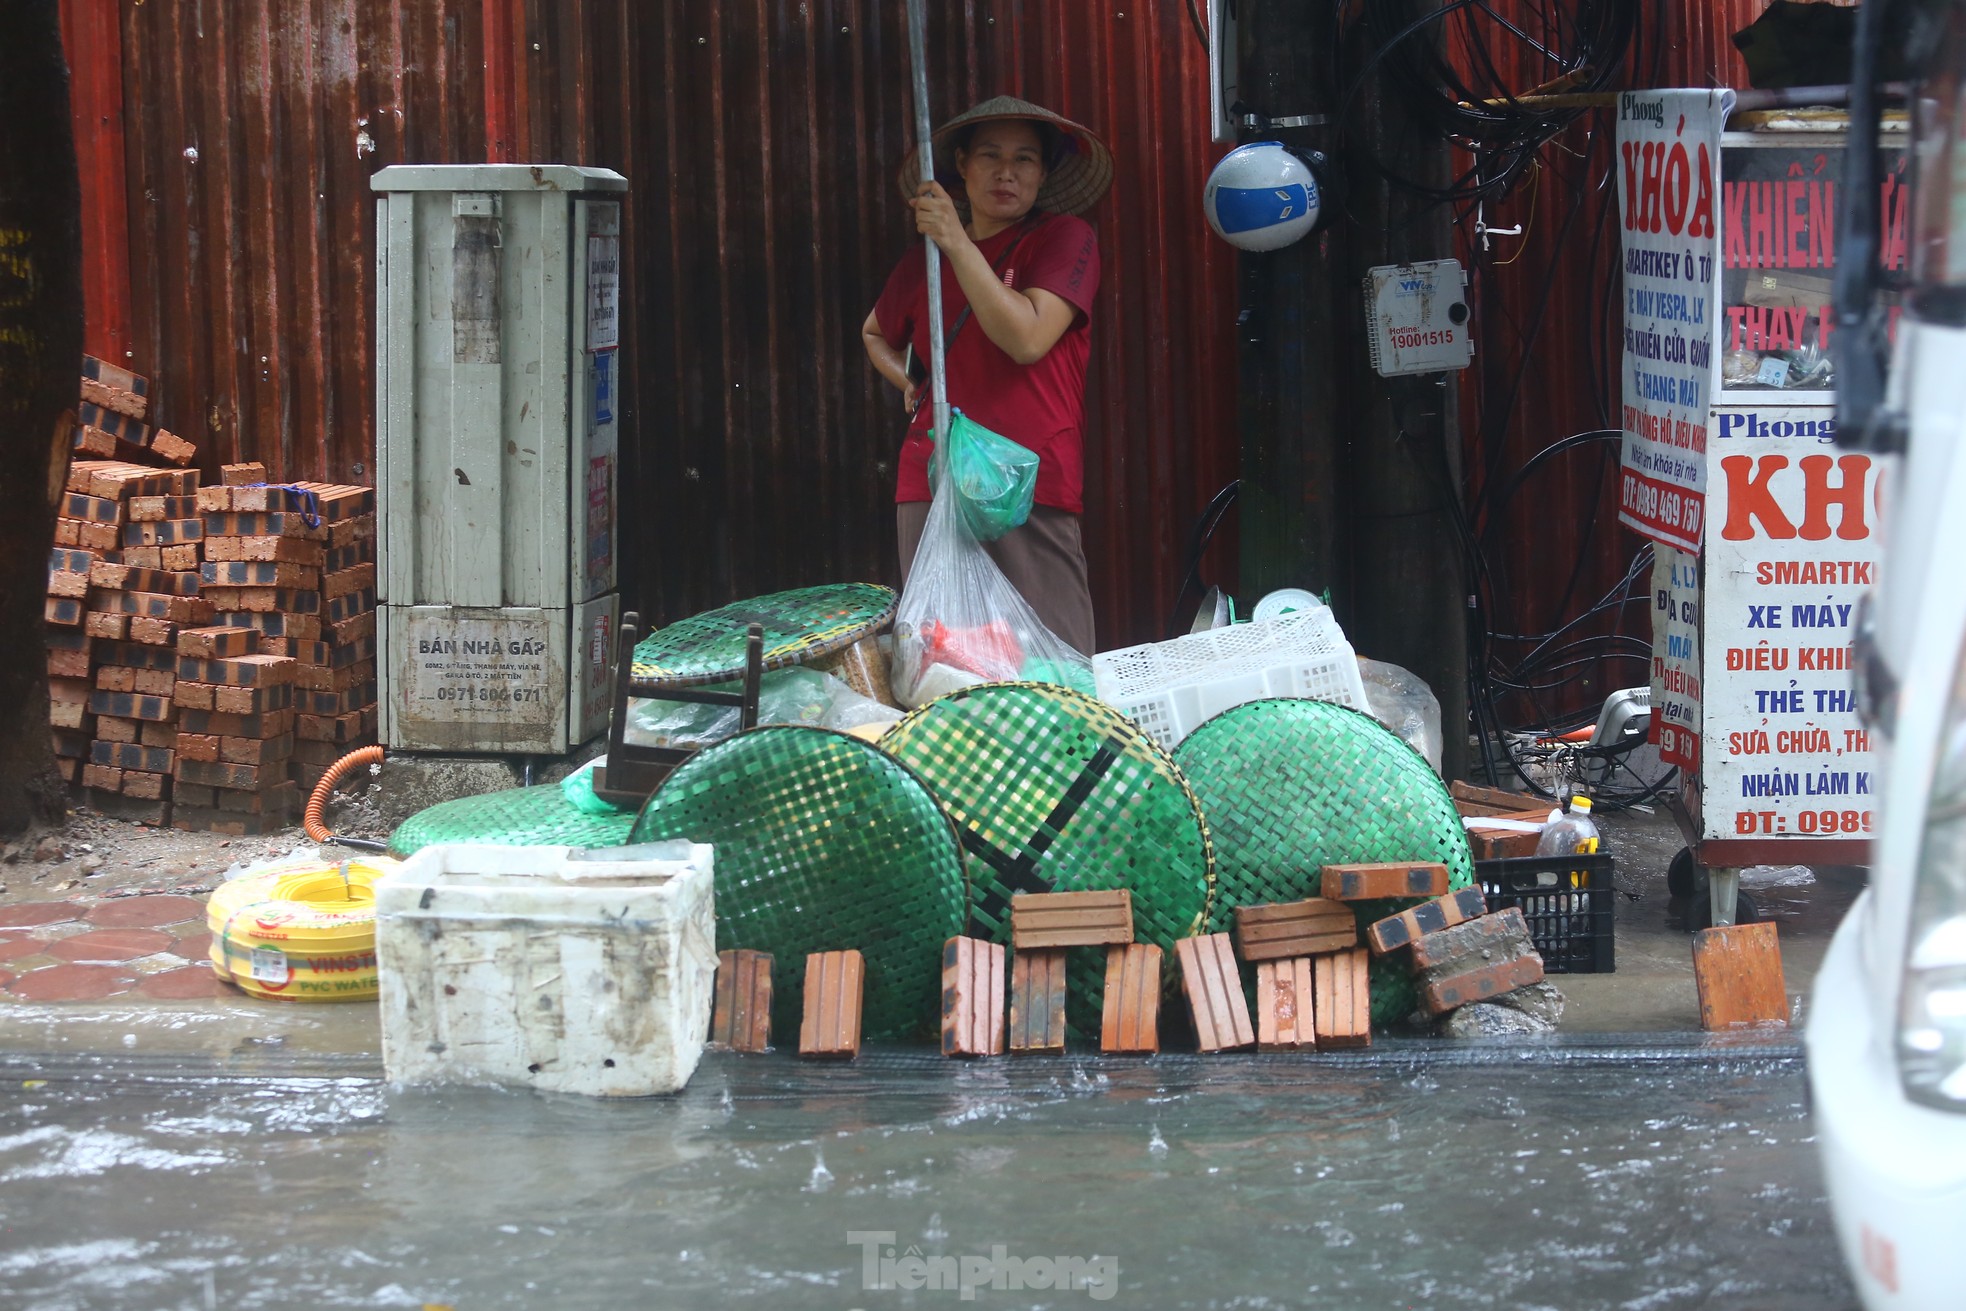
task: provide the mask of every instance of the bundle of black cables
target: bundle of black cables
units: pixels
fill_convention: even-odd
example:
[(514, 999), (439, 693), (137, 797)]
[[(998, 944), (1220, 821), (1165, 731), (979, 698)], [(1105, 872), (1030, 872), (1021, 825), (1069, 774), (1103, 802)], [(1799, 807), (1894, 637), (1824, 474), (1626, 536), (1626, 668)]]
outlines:
[[(1382, 95), (1398, 97), (1432, 129), (1470, 153), (1472, 164), (1444, 188), (1402, 174), (1391, 160), (1374, 160), (1377, 170), (1395, 184), (1451, 205), (1501, 197), (1535, 161), (1541, 149), (1585, 109), (1538, 104), (1531, 94), (1546, 89), (1570, 93), (1593, 93), (1620, 84), (1639, 16), (1639, 0), (1348, 0), (1339, 6), (1333, 51), (1365, 49), (1368, 56), (1351, 68), (1342, 102), (1341, 123), (1348, 123), (1368, 110), (1361, 93), (1376, 74), (1382, 79)], [(1521, 80), (1541, 75), (1526, 87)]]

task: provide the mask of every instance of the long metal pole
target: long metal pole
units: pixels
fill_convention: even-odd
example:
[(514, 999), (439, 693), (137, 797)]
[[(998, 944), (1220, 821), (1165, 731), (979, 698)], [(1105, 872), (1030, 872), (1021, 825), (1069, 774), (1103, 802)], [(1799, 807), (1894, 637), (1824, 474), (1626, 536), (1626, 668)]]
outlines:
[[(949, 425), (950, 409), (946, 387), (944, 325), (940, 251), (933, 241), (924, 237), (925, 246), (930, 346), (930, 377), (934, 399), (932, 435), (938, 446)], [(924, 188), (935, 177), (926, 63), (925, 0), (908, 0), (909, 36), (921, 184)]]

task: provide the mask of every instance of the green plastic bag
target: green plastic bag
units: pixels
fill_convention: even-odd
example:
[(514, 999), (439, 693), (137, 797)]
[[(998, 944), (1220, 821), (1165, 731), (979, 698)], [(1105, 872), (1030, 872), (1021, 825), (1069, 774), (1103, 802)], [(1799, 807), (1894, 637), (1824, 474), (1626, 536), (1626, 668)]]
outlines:
[[(947, 446), (951, 460), (950, 471), (962, 520), (979, 541), (993, 541), (1026, 521), (1031, 510), (1039, 464), (1038, 454), (968, 419), (958, 408), (952, 414)], [(930, 472), (932, 484), (936, 474), (932, 463)]]

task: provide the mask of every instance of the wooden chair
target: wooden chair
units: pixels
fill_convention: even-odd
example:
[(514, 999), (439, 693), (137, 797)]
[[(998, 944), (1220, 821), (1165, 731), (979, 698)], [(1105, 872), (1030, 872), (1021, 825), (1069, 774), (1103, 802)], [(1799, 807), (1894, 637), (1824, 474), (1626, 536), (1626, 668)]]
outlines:
[(595, 770), (593, 780), (595, 795), (615, 805), (638, 809), (673, 769), (694, 752), (693, 748), (630, 746), (626, 740), (626, 721), (631, 697), (740, 708), (740, 732), (758, 726), (764, 633), (760, 624), (749, 625), (741, 692), (724, 692), (635, 679), (633, 669), (634, 649), (641, 635), (639, 615), (631, 611), (623, 616), (617, 649), (613, 703), (610, 716), (606, 765)]

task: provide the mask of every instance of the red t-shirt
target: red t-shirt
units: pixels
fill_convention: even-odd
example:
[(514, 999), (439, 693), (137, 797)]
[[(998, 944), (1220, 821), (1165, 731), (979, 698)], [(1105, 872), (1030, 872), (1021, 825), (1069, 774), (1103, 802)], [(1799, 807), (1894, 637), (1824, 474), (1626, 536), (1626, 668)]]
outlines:
[[(1012, 241), (1020, 242), (997, 272), (1004, 284), (1019, 292), (1038, 287), (1058, 295), (1079, 310), (1069, 328), (1040, 361), (1021, 366), (991, 340), (972, 314), (949, 347), (945, 366), (951, 403), (974, 421), (1032, 450), (1041, 458), (1034, 499), (1037, 503), (1079, 514), (1083, 509), (1084, 382), (1090, 345), (1089, 316), (1101, 274), (1097, 237), (1089, 224), (1075, 216), (1045, 215), (977, 243), (983, 257), (994, 267)], [(897, 350), (912, 342), (916, 357), (926, 363), (929, 353), (925, 251), (919, 244), (894, 268), (874, 309), (884, 339)], [(896, 502), (931, 500), (927, 475), (933, 398), (923, 383), (924, 400), (914, 415), (899, 461)], [(945, 331), (953, 328), (968, 302), (946, 258), (941, 264)]]

